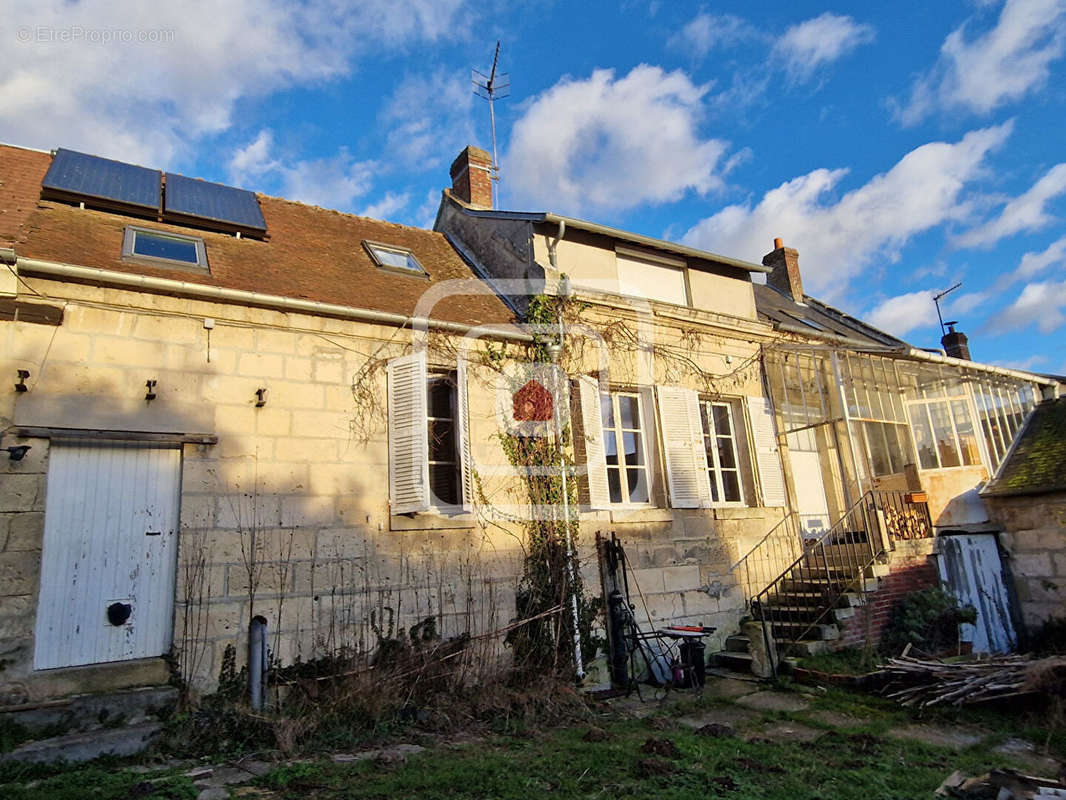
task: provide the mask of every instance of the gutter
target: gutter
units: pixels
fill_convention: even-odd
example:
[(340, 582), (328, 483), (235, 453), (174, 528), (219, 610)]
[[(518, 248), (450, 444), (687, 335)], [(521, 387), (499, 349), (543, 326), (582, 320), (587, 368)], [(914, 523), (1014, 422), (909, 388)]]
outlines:
[(901, 355), (916, 360), (931, 362), (962, 368), (967, 368), (1033, 383), (1038, 383), (1045, 386), (1055, 386), (1057, 382), (1035, 374), (981, 363), (923, 351), (909, 347), (905, 350), (899, 351)]
[(487, 338), (526, 343), (534, 342), (531, 335), (497, 325), (471, 325), (440, 320), (413, 317), (401, 314), (300, 299), (131, 273), (18, 257), (16, 266), (25, 273), (54, 278), (62, 278), (117, 286), (233, 304), (248, 305), (298, 313), (412, 328), (421, 327), (464, 335), (478, 332)]

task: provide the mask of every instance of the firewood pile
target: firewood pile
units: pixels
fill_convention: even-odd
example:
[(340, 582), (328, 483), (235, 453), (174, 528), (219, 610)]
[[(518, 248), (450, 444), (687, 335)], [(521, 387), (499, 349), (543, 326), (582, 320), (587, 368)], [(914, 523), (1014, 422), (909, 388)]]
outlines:
[(980, 703), (1026, 694), (1044, 694), (1061, 698), (1066, 697), (1066, 657), (1035, 659), (1018, 655), (1007, 655), (966, 662), (946, 662), (938, 660), (913, 658), (905, 654), (899, 657), (887, 659), (881, 670), (887, 678), (883, 693), (903, 705), (923, 708), (943, 704), (960, 705)]
[(969, 778), (959, 771), (952, 773), (934, 793), (939, 797), (958, 798), (962, 800), (1041, 800), (1053, 798), (1066, 798), (1066, 784), (1060, 780), (1024, 775), (1013, 770), (1004, 769), (992, 771), (979, 777)]
[(903, 540), (930, 538), (930, 533), (927, 516), (918, 508), (909, 504), (902, 509), (887, 507), (884, 511), (886, 525), (891, 536), (896, 539)]

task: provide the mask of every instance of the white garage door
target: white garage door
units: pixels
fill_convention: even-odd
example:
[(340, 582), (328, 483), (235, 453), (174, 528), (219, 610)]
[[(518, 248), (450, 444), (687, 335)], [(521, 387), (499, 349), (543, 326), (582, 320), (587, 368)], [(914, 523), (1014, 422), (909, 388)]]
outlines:
[(50, 447), (39, 604), (36, 623), (35, 669), (43, 669), (159, 656), (171, 646), (180, 495), (181, 449), (177, 446), (162, 447), (120, 442), (55, 443)]

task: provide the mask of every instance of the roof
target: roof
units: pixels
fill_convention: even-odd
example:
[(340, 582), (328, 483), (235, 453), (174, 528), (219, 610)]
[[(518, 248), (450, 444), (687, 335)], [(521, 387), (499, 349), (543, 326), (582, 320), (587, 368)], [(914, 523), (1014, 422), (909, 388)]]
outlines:
[(1066, 396), (1042, 402), (1036, 407), (1019, 433), (1013, 446), (994, 477), (981, 491), (982, 496), (1003, 496), (1039, 494), (1066, 490)]
[(908, 344), (812, 297), (804, 295), (804, 304), (797, 303), (768, 285), (753, 284), (756, 306), (759, 316), (779, 328), (790, 332), (814, 336), (844, 337), (851, 345), (868, 346), (878, 349), (890, 349), (909, 348)]
[(684, 256), (705, 260), (742, 269), (749, 272), (770, 273), (770, 268), (761, 265), (672, 242), (572, 217), (557, 214), (548, 211), (532, 212), (501, 211), (475, 208), (464, 202), (449, 190), (445, 190), (446, 196), (457, 204), (468, 216), (484, 218), (520, 221), (536, 224), (545, 223), (557, 225), (561, 223), (567, 227), (586, 231)]
[[(150, 276), (363, 309), (411, 315), (428, 287), (448, 280), (471, 279), (482, 282), (441, 233), (367, 218), (257, 194), (269, 233), (265, 241), (234, 236), (40, 199), (42, 180), (53, 158), (50, 153), (0, 145), (0, 247), (14, 247), (19, 257)], [(199, 237), (205, 244), (210, 273), (176, 267), (146, 266), (121, 260), (123, 236), (127, 224)], [(475, 325), (513, 322), (514, 315), (495, 294), (494, 293), (449, 294), (431, 310), (432, 319)], [(362, 244), (366, 240), (411, 250), (429, 275), (409, 275), (377, 267)]]

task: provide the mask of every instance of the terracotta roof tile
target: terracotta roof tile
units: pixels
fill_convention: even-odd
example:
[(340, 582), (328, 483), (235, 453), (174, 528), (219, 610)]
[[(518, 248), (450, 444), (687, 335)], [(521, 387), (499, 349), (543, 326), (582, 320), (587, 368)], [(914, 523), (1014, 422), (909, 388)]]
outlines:
[[(50, 163), (50, 155), (0, 145), (0, 242), (6, 234), (21, 257), (176, 279), (183, 281), (409, 315), (429, 286), (448, 280), (467, 279), (482, 284), (441, 233), (351, 215), (267, 196), (259, 196), (269, 235), (264, 241), (198, 230), (40, 199), (40, 183)], [(150, 267), (121, 260), (124, 228), (130, 224), (203, 237), (211, 274), (178, 268)], [(514, 315), (497, 296), (488, 293), (450, 295), (430, 312), (435, 319), (472, 324), (511, 322)], [(363, 246), (364, 239), (410, 249), (428, 272), (428, 278), (378, 268)]]

